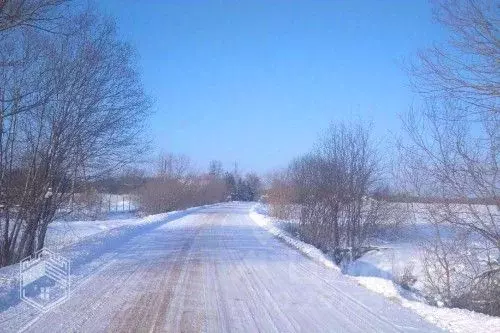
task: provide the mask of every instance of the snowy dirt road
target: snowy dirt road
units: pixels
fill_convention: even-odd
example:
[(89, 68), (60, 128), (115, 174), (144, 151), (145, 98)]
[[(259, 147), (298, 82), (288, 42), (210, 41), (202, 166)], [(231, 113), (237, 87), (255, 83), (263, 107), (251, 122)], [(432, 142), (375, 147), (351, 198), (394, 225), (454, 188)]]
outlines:
[(281, 332), (438, 332), (439, 330), (410, 311), (357, 285), (346, 277), (313, 261), (280, 241), (254, 223), (248, 216), (251, 204), (227, 203), (203, 209), (145, 231), (117, 246), (115, 256), (87, 279), (74, 287), (70, 300), (55, 309), (32, 320), (22, 330), (30, 332)]

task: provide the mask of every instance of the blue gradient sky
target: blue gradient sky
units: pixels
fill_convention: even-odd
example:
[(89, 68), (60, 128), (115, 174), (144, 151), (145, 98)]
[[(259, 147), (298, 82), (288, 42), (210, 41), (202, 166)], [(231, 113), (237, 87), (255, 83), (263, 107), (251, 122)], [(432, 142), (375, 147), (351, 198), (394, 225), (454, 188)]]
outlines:
[(105, 0), (98, 3), (104, 12), (116, 18), (120, 36), (135, 45), (140, 56), (139, 63), (145, 88), (155, 102), (151, 123), (154, 154), (164, 151), (188, 154), (200, 168), (206, 168), (210, 159), (220, 159), (228, 169), (236, 162), (243, 171), (255, 170), (260, 173), (286, 165), (290, 159), (309, 150), (320, 132), (332, 121), (359, 118), (372, 123), (375, 137), (382, 142), (390, 140), (400, 127), (398, 114), (406, 111), (416, 98), (412, 93), (402, 63), (414, 56), (416, 51), (430, 45), (444, 34), (431, 20), (431, 5), (426, 1), (161, 1)]

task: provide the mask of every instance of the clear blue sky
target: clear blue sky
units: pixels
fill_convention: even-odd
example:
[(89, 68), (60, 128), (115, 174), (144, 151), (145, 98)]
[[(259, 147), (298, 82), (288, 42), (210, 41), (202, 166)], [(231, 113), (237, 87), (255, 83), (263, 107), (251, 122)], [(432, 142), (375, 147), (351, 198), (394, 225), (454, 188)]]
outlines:
[(309, 150), (319, 134), (330, 122), (344, 119), (359, 118), (373, 123), (374, 135), (381, 141), (389, 140), (400, 128), (398, 114), (406, 111), (415, 100), (402, 67), (402, 61), (413, 56), (417, 50), (431, 45), (444, 32), (431, 21), (431, 5), (426, 1), (163, 1), (105, 0), (98, 3), (104, 12), (116, 18), (120, 36), (133, 44), (140, 55), (139, 63), (145, 88), (155, 102), (151, 124), (154, 154), (164, 151), (188, 154), (200, 168), (205, 168), (211, 159), (220, 159), (226, 168), (231, 168), (236, 160), (243, 171), (255, 170), (260, 173), (285, 165), (293, 158)]

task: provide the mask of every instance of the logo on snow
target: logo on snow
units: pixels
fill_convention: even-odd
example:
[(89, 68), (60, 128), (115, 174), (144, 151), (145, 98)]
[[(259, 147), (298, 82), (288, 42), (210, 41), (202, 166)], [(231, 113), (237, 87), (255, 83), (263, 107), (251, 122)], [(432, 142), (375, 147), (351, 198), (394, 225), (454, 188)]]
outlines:
[(64, 302), (69, 298), (70, 290), (70, 262), (65, 258), (45, 248), (38, 251), (32, 256), (23, 259), (20, 263), (20, 299), (41, 311), (46, 312), (58, 305)]

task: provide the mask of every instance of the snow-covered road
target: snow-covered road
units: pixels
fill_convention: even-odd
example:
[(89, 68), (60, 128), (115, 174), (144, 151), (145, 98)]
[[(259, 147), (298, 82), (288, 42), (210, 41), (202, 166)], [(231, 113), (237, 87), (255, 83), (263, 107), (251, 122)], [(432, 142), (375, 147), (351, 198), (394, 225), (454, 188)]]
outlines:
[(250, 204), (228, 203), (202, 209), (175, 220), (147, 229), (117, 246), (109, 260), (87, 278), (75, 285), (70, 300), (50, 312), (34, 318), (23, 328), (26, 332), (100, 332), (307, 332), (435, 332), (440, 331), (409, 310), (365, 289), (337, 272), (313, 261), (272, 236), (249, 218)]

